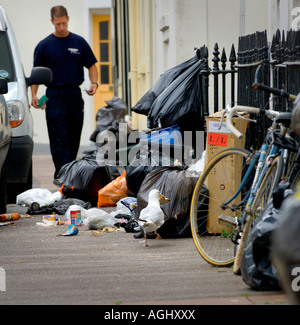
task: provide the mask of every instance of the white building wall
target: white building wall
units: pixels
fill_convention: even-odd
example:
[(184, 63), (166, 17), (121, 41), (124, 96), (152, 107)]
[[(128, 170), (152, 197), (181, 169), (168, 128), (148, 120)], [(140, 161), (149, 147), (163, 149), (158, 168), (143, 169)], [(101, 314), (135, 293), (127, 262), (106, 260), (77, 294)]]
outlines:
[(156, 0), (157, 38), (157, 54), (158, 60), (157, 71), (158, 75), (167, 69), (189, 58), (193, 55), (193, 51), (194, 47), (208, 46), (210, 54), (212, 53), (215, 43), (218, 43), (221, 50), (224, 46), (229, 52), (232, 44), (235, 43), (237, 50), (238, 36), (253, 33), (257, 31), (268, 30), (270, 17), (268, 17), (269, 5), (269, 0), (228, 0), (224, 1), (218, 0)]

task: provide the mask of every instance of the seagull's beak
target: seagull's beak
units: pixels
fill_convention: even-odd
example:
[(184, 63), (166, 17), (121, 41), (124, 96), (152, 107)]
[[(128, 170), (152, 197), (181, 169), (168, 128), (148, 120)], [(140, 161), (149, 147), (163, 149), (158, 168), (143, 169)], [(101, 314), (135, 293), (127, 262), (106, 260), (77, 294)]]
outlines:
[(160, 194), (160, 201), (159, 199), (160, 203), (161, 204), (167, 203), (171, 201), (170, 199), (165, 197), (164, 195)]

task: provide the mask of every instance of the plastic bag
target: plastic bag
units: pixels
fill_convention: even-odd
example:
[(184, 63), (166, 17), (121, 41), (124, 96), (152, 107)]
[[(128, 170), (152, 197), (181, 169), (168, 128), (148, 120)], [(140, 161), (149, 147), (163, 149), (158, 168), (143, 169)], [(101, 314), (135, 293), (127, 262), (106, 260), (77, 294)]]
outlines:
[(300, 266), (300, 242), (299, 238), (300, 228), (300, 188), (298, 183), (298, 187), (293, 195), (291, 195), (284, 200), (281, 206), (278, 224), (272, 235), (271, 241), (272, 257), (272, 261), (277, 269), (280, 277), (283, 288), (289, 296), (293, 304), (300, 304), (300, 291), (296, 289), (299, 288), (298, 269)]
[(152, 129), (158, 127), (169, 127), (176, 124), (180, 127), (181, 131), (188, 130), (202, 130), (203, 126), (200, 125), (201, 121), (201, 97), (199, 73), (204, 66), (204, 60), (198, 61), (188, 69), (173, 82), (156, 98), (151, 107), (148, 117), (148, 128)]
[(139, 231), (139, 224), (137, 220), (138, 217), (137, 212), (137, 199), (133, 197), (127, 197), (122, 199), (117, 203), (117, 207), (116, 211), (111, 213), (115, 218), (119, 220), (115, 225), (116, 226), (124, 228), (126, 232), (134, 233)]
[(98, 199), (97, 206), (100, 207), (111, 207), (116, 206), (116, 203), (123, 198), (127, 196), (127, 191), (128, 191), (127, 187), (126, 178), (126, 170), (124, 170), (121, 176), (120, 176), (98, 191)]
[(175, 166), (171, 167), (159, 167), (148, 174), (142, 184), (137, 196), (138, 210), (138, 215), (141, 210), (147, 206), (149, 192), (153, 189), (158, 189), (162, 194), (171, 199), (172, 201), (161, 206), (161, 207), (165, 214), (167, 219), (163, 225), (157, 231), (163, 238), (172, 237), (187, 237), (191, 236), (189, 215), (191, 199), (195, 185), (197, 181), (198, 177), (187, 177), (187, 172), (186, 168)]
[[(279, 220), (282, 218), (280, 210), (280, 203), (277, 195), (275, 198), (271, 199), (254, 225), (248, 237), (240, 265), (243, 281), (253, 289), (263, 291), (276, 290), (280, 289), (278, 273), (271, 260), (270, 253), (271, 255), (271, 237), (274, 231), (277, 229)], [(284, 197), (288, 196), (291, 193), (289, 189), (284, 192)]]
[(17, 194), (16, 203), (19, 205), (25, 205), (29, 206), (33, 203), (35, 202), (39, 204), (39, 206), (47, 206), (53, 204), (53, 203), (61, 200), (63, 196), (59, 191), (57, 191), (53, 193), (46, 189), (37, 188), (33, 188), (26, 191), (18, 195)]
[(83, 224), (89, 228), (91, 230), (95, 230), (102, 229), (105, 227), (115, 227), (115, 224), (119, 222), (119, 220), (115, 218), (112, 214), (110, 214), (103, 210), (97, 208), (93, 208), (82, 212), (83, 220)]
[(247, 240), (244, 250), (243, 256), (241, 260), (241, 265), (240, 265), (243, 281), (253, 289), (262, 291), (273, 290), (279, 290), (278, 277), (276, 269), (273, 266), (269, 257), (270, 249), (270, 236), (275, 227), (277, 211), (273, 209), (273, 204), (270, 204), (264, 211), (260, 219), (254, 227)]
[(41, 206), (33, 207), (33, 205), (31, 205), (26, 213), (32, 215), (48, 214), (52, 214), (54, 212), (58, 214), (59, 215), (65, 215), (68, 209), (71, 205), (76, 205), (81, 207), (85, 209), (89, 209), (93, 207), (92, 206), (89, 202), (85, 202), (81, 200), (72, 198), (68, 198), (70, 199), (64, 199), (60, 201), (55, 202), (47, 206)]
[(90, 138), (91, 141), (96, 142), (97, 134), (109, 128), (114, 125), (121, 120), (123, 120), (125, 116), (127, 107), (125, 103), (119, 98), (115, 96), (111, 99), (112, 100), (106, 101), (107, 105), (106, 107), (103, 107), (98, 110), (96, 117), (96, 128)]
[(59, 185), (62, 186), (62, 193), (68, 198), (76, 198), (80, 199), (84, 201), (89, 201), (93, 206), (97, 206), (98, 195), (98, 191), (109, 183), (111, 180), (107, 166), (98, 166), (96, 159), (92, 156), (86, 156), (79, 160), (76, 160), (67, 164), (62, 167), (56, 179)]
[(205, 166), (205, 151), (203, 151), (201, 158), (194, 164), (190, 166), (189, 166), (188, 170), (191, 174), (200, 175), (201, 175), (202, 172)]
[(195, 64), (199, 60), (197, 56), (192, 58), (166, 71), (161, 75), (152, 88), (147, 92), (145, 94), (131, 110), (134, 112), (145, 115), (147, 116), (154, 101), (170, 84), (189, 68)]
[(143, 143), (145, 144), (141, 144), (140, 150), (136, 156), (126, 168), (126, 178), (127, 186), (133, 195), (137, 195), (141, 185), (147, 175), (152, 171), (161, 166), (169, 166), (174, 165), (174, 160), (168, 155), (163, 153), (159, 150), (159, 146), (151, 145), (151, 148), (148, 147), (148, 143)]

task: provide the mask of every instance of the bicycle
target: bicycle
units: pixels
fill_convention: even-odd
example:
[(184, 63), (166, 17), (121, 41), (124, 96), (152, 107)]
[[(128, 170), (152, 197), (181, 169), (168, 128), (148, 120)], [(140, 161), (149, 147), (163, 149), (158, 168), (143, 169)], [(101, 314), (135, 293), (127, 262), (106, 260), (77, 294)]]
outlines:
[[(279, 113), (274, 111), (270, 111), (266, 114), (274, 114), (274, 119), (272, 125), (269, 130), (266, 139), (267, 140), (262, 146), (258, 163), (249, 198), (241, 217), (238, 222), (238, 225), (232, 238), (236, 248), (233, 270), (235, 274), (239, 274), (240, 263), (244, 249), (245, 244), (249, 234), (253, 221), (257, 220), (266, 205), (272, 197), (273, 193), (279, 182), (283, 180), (283, 176), (287, 176), (284, 172), (288, 166), (288, 157), (293, 157), (298, 150), (298, 146), (294, 140), (294, 139), (287, 137), (287, 133), (291, 120), (292, 113)], [(275, 126), (280, 125), (280, 132)]]
[[(260, 193), (260, 200), (255, 200), (258, 189), (263, 180), (268, 179), (274, 174), (272, 189), (280, 180), (282, 164), (278, 154), (281, 150), (280, 146), (266, 141), (259, 152), (252, 153), (247, 150), (239, 148), (232, 148), (224, 150), (211, 159), (204, 169), (195, 187), (191, 203), (190, 218), (193, 238), (200, 255), (209, 263), (216, 266), (230, 266), (236, 262), (235, 273), (239, 268), (239, 262), (236, 258), (236, 254), (243, 251), (243, 244), (238, 245), (239, 238), (244, 229), (248, 215), (257, 215), (258, 207), (263, 208), (262, 199), (263, 189)], [(267, 114), (271, 118), (276, 118), (283, 126), (280, 137), (285, 137), (287, 126), (291, 117), (285, 113), (280, 117), (280, 112), (262, 110), (254, 107), (236, 106), (228, 111), (226, 124), (237, 137), (243, 136), (231, 125), (230, 121), (235, 111), (245, 111), (256, 114)], [(240, 177), (232, 184), (233, 175), (228, 175), (228, 162), (234, 164), (234, 174)], [(277, 123), (275, 119), (269, 132), (275, 134)], [(250, 217), (243, 237), (247, 237)], [(266, 202), (270, 197), (271, 189), (265, 198)], [(268, 133), (266, 140), (271, 139)], [(268, 164), (264, 163), (268, 156)], [(234, 247), (239, 249), (233, 249), (233, 243)]]

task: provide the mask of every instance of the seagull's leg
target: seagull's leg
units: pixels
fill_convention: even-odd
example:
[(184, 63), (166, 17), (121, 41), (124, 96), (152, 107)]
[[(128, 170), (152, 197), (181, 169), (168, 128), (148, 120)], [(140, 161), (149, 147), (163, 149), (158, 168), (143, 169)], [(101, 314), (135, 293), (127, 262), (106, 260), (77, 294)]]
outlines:
[(145, 241), (145, 245), (143, 246), (149, 246), (147, 242), (147, 234), (145, 230), (144, 235)]
[(154, 232), (156, 235), (157, 236), (156, 239), (161, 240), (163, 238), (156, 232)]

